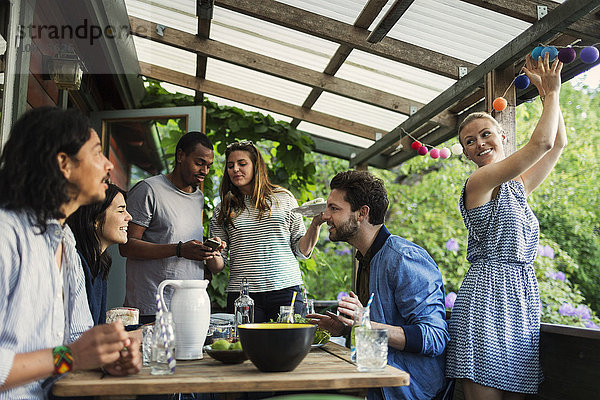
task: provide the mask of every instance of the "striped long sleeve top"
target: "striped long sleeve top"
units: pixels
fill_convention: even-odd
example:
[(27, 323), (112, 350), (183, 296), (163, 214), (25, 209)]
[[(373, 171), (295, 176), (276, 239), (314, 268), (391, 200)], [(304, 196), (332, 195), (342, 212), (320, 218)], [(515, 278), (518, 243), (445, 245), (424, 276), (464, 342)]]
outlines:
[[(66, 344), (75, 340), (86, 330), (91, 328), (93, 324), (87, 301), (84, 275), (80, 260), (75, 247), (75, 240), (68, 225), (61, 226), (56, 220), (49, 221), (45, 232), (41, 233), (33, 224), (28, 213), (0, 210), (0, 384), (4, 383), (13, 365), (15, 355)], [(44, 392), (40, 381), (36, 381), (0, 393), (0, 400), (31, 399), (44, 399)], [(61, 271), (57, 266), (55, 256), (58, 246), (62, 241), (63, 253)]]
[(244, 200), (246, 208), (233, 221), (233, 225), (223, 226), (217, 223), (220, 207), (216, 206), (211, 222), (211, 236), (216, 236), (227, 242), (226, 252), (229, 257), (230, 276), (227, 292), (236, 292), (240, 290), (242, 278), (247, 277), (250, 292), (261, 292), (277, 290), (303, 284), (297, 258), (305, 259), (298, 247), (298, 242), (304, 235), (306, 231), (301, 215), (290, 211), (299, 205), (291, 193), (286, 190), (281, 190), (272, 196), (271, 214), (265, 213), (261, 219), (258, 218), (258, 211), (254, 207), (249, 196), (245, 196)]

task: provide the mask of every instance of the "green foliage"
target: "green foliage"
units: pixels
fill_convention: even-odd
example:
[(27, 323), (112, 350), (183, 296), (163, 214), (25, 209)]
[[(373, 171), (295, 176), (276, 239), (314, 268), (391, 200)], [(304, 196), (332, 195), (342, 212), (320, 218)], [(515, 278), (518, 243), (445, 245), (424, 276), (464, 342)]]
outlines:
[[(600, 200), (597, 161), (600, 155), (600, 136), (594, 131), (600, 120), (600, 98), (598, 90), (577, 91), (566, 83), (561, 93), (561, 103), (568, 131), (569, 144), (554, 171), (528, 200), (539, 219), (542, 233), (542, 244), (554, 248), (555, 258), (538, 256), (535, 263), (543, 308), (541, 321), (582, 326), (593, 323), (600, 326), (596, 313), (600, 310), (600, 291), (595, 290), (600, 282)], [(466, 260), (467, 233), (457, 205), (464, 181), (474, 169), (474, 165), (463, 158), (454, 156), (446, 160), (434, 160), (428, 157), (417, 157), (390, 171), (369, 169), (385, 181), (390, 200), (386, 224), (391, 232), (407, 238), (426, 249), (436, 261), (443, 275), (446, 293), (457, 291), (469, 266)], [(253, 140), (260, 148), (270, 168), (273, 181), (291, 190), (300, 202), (319, 197), (327, 198), (329, 181), (335, 174), (348, 168), (348, 162), (318, 154), (310, 154), (312, 146), (308, 138), (285, 123), (276, 123), (271, 117), (206, 102), (208, 134), (217, 146), (214, 171), (205, 190), (208, 199), (215, 199), (215, 191), (223, 172), (221, 156), (227, 143), (239, 139)], [(340, 291), (349, 291), (352, 283), (352, 250), (346, 243), (331, 243), (327, 238), (327, 229), (321, 229), (320, 238), (311, 258), (300, 263), (304, 281), (312, 297), (327, 300), (335, 299)], [(541, 107), (538, 100), (517, 108), (517, 140), (519, 147), (527, 141), (539, 118)], [(214, 276), (211, 285), (211, 298), (224, 306), (224, 292), (228, 278), (227, 272)], [(160, 85), (151, 82), (147, 99), (148, 106), (156, 107), (164, 93)], [(172, 155), (171, 147), (178, 137), (170, 124), (162, 133), (166, 155)], [(193, 98), (174, 95), (164, 97), (172, 104), (190, 105)], [(587, 304), (593, 305), (588, 320), (580, 316)], [(207, 221), (215, 204), (208, 200)], [(555, 278), (559, 272), (564, 274), (565, 280)], [(456, 142), (455, 138), (444, 145), (449, 146)]]

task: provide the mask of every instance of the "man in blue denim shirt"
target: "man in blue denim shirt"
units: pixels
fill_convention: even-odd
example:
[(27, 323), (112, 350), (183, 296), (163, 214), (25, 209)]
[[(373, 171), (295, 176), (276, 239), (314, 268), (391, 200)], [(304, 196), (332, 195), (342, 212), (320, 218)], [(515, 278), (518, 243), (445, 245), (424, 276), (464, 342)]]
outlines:
[[(441, 395), (444, 388), (445, 347), (449, 339), (445, 318), (444, 291), (441, 274), (434, 261), (424, 249), (398, 236), (392, 235), (384, 225), (384, 218), (389, 203), (383, 182), (366, 171), (346, 171), (337, 174), (331, 181), (331, 191), (323, 217), (329, 227), (329, 236), (332, 241), (344, 241), (356, 247), (359, 266), (357, 285), (358, 296), (351, 292), (349, 297), (342, 298), (338, 305), (339, 315), (313, 315), (319, 322), (319, 326), (328, 330), (334, 335), (348, 334), (352, 326), (354, 313), (361, 313), (371, 293), (375, 294), (370, 309), (372, 328), (387, 329), (389, 341), (388, 364), (410, 373), (410, 386), (383, 388), (383, 395), (389, 399), (431, 399)], [(381, 398), (382, 391), (369, 389), (368, 398)]]

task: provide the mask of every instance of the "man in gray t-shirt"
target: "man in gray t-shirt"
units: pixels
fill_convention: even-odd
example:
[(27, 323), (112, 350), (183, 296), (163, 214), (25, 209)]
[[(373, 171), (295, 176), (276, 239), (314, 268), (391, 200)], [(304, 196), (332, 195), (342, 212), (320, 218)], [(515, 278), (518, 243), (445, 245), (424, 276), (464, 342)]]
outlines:
[[(166, 175), (158, 175), (141, 181), (130, 190), (127, 201), (127, 211), (133, 216), (128, 228), (128, 243), (120, 246), (121, 255), (127, 257), (126, 269), (127, 273), (125, 305), (139, 308), (142, 323), (151, 322), (156, 311), (155, 295), (158, 286), (164, 279), (204, 279), (204, 260), (219, 257), (223, 244), (214, 251), (209, 247), (203, 245), (203, 221), (204, 195), (198, 187), (205, 179), (213, 162), (214, 155), (211, 141), (204, 134), (197, 132), (189, 132), (180, 139), (176, 148), (176, 157), (174, 170)], [(165, 290), (165, 300), (169, 305), (172, 294), (169, 286)]]

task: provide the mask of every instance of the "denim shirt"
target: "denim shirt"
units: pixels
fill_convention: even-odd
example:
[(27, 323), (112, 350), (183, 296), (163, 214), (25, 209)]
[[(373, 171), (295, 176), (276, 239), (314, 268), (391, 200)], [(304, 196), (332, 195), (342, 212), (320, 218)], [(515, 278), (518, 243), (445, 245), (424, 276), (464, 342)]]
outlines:
[[(402, 351), (388, 347), (388, 364), (403, 370), (410, 374), (410, 385), (403, 387), (389, 387), (383, 388), (386, 399), (432, 399), (445, 385), (445, 349), (449, 339), (445, 317), (445, 308), (444, 291), (441, 273), (432, 258), (425, 250), (401, 237), (390, 234), (383, 225), (374, 243), (369, 279), (369, 289), (376, 294), (372, 303), (370, 313), (372, 321), (402, 327), (406, 338), (406, 348)], [(370, 390), (368, 398), (377, 397), (377, 392)], [(378, 250), (378, 238), (381, 246)]]
[[(14, 359), (17, 354), (26, 353), (70, 343), (93, 325), (86, 297), (85, 280), (79, 257), (75, 248), (75, 240), (70, 229), (66, 224), (62, 226), (55, 220), (48, 221), (46, 230), (43, 234), (32, 222), (31, 215), (25, 212), (9, 211), (0, 208), (0, 322), (0, 384), (4, 383), (12, 368)], [(0, 393), (0, 400), (29, 399), (44, 399), (44, 392), (41, 385), (42, 381), (34, 381)], [(63, 246), (61, 271), (57, 266), (55, 254), (60, 242)]]

